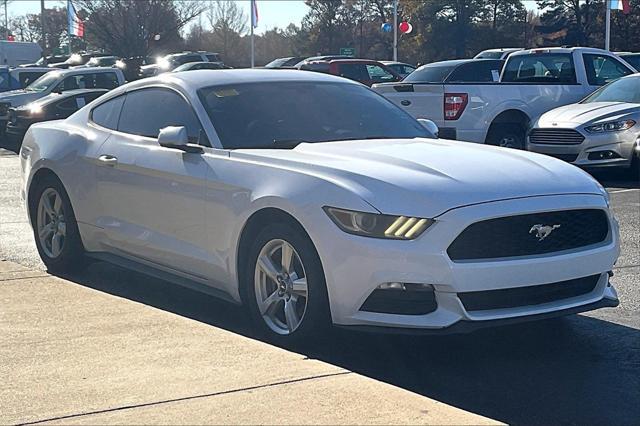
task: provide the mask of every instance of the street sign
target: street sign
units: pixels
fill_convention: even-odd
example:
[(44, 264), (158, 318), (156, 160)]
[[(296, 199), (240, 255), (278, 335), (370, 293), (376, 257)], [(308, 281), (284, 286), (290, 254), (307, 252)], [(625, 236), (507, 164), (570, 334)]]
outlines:
[(342, 47), (344, 48), (340, 48), (340, 55), (345, 56), (355, 56), (355, 48), (350, 48), (352, 47), (346, 48), (348, 47)]

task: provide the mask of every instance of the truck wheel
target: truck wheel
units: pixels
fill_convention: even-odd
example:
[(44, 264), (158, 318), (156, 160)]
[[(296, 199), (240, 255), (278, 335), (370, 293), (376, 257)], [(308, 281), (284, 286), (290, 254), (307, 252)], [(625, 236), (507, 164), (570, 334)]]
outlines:
[(501, 147), (517, 149), (524, 149), (525, 132), (521, 125), (515, 124), (499, 124), (492, 126), (487, 139), (487, 144)]

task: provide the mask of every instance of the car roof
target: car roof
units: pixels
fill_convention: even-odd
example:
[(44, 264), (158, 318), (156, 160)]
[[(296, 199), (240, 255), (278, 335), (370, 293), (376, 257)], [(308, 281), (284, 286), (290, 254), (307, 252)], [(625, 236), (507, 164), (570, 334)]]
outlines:
[(78, 74), (95, 73), (114, 72), (117, 68), (93, 67), (85, 67), (83, 68), (79, 68), (61, 69), (55, 70), (57, 69), (52, 69), (53, 72), (57, 73), (62, 76), (70, 74)]
[(475, 63), (479, 63), (482, 61), (501, 61), (498, 59), (457, 59), (453, 60), (449, 60), (434, 62), (427, 64), (423, 65), (423, 67), (438, 66), (456, 66), (471, 62)]
[(503, 52), (514, 51), (523, 50), (523, 48), (517, 48), (513, 47), (511, 48), (497, 48), (487, 49), (480, 52), (480, 53), (489, 52)]
[(378, 61), (381, 63), (385, 65), (400, 65), (409, 66), (415, 68), (415, 65), (412, 65), (410, 64), (397, 61)]
[(517, 52), (512, 53), (510, 57), (522, 56), (527, 55), (539, 53), (572, 53), (577, 51), (585, 53), (608, 54), (613, 54), (612, 52), (601, 49), (596, 48), (582, 47), (546, 47), (542, 48), (536, 48), (524, 50)]
[(229, 85), (236, 84), (295, 81), (304, 82), (328, 82), (350, 84), (360, 84), (354, 81), (323, 73), (316, 73), (291, 69), (280, 69), (276, 70), (266, 69), (222, 69), (220, 70), (195, 70), (183, 73), (168, 73), (153, 77), (141, 79), (112, 90), (113, 92), (120, 93), (129, 90), (158, 85), (171, 85), (180, 87), (187, 91), (196, 91), (202, 88), (218, 85)]
[(353, 63), (374, 64), (380, 64), (380, 62), (375, 60), (363, 59), (350, 59), (347, 58), (343, 59), (334, 59), (327, 61), (311, 61), (314, 62), (319, 62), (338, 63)]

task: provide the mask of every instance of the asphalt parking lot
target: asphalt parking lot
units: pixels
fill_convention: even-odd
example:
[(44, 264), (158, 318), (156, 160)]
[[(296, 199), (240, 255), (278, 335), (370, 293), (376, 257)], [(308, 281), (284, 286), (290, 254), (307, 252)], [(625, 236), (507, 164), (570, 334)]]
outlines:
[(463, 423), (475, 424), (489, 420), (517, 424), (639, 424), (640, 412), (640, 191), (638, 183), (625, 174), (601, 173), (596, 175), (611, 194), (613, 208), (621, 226), (622, 251), (613, 280), (621, 300), (620, 307), (537, 323), (479, 331), (469, 335), (420, 337), (359, 334), (335, 329), (320, 341), (303, 347), (276, 348), (257, 339), (239, 308), (170, 284), (101, 263), (94, 264), (84, 273), (59, 279), (45, 275), (19, 197), (18, 157), (0, 148), (0, 261), (6, 261), (0, 276), (0, 380), (5, 384), (0, 391), (0, 424), (45, 421), (67, 423)]

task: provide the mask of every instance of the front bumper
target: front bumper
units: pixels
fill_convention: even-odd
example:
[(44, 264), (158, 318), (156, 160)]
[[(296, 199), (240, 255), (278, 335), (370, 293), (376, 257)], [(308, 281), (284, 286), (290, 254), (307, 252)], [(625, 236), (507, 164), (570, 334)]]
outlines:
[[(324, 267), (333, 321), (336, 325), (431, 330), (444, 330), (454, 326), (465, 328), (464, 324), (489, 325), (496, 321), (536, 319), (540, 316), (602, 304), (608, 306), (617, 304), (617, 296), (614, 288), (610, 285), (607, 272), (612, 270), (619, 253), (618, 225), (607, 211), (612, 228), (606, 241), (594, 247), (567, 251), (557, 254), (482, 261), (452, 262), (445, 251), (461, 231), (471, 224), (479, 221), (497, 217), (557, 210), (592, 208), (607, 210), (606, 201), (600, 195), (564, 195), (526, 198), (482, 204), (454, 209), (438, 217), (435, 224), (416, 240), (402, 241), (370, 239), (345, 234), (336, 239), (337, 229), (328, 229), (334, 224), (329, 221), (324, 231), (312, 237), (316, 245)], [(537, 286), (599, 274), (597, 284), (591, 292), (578, 296), (535, 305), (488, 310), (467, 311), (457, 293)], [(380, 284), (389, 282), (420, 283), (433, 285), (438, 309), (423, 315), (404, 315), (361, 311), (361, 305)]]
[[(527, 140), (527, 146), (529, 151), (557, 157), (565, 160), (577, 166), (588, 168), (613, 167), (630, 167), (634, 156), (640, 155), (640, 135), (637, 130), (633, 131), (629, 130), (620, 132), (609, 132), (597, 134), (590, 134), (581, 130), (575, 129), (579, 131), (585, 138), (582, 143), (575, 145), (551, 144), (534, 144)], [(598, 159), (593, 158), (602, 152), (609, 152), (613, 153), (612, 158)]]

